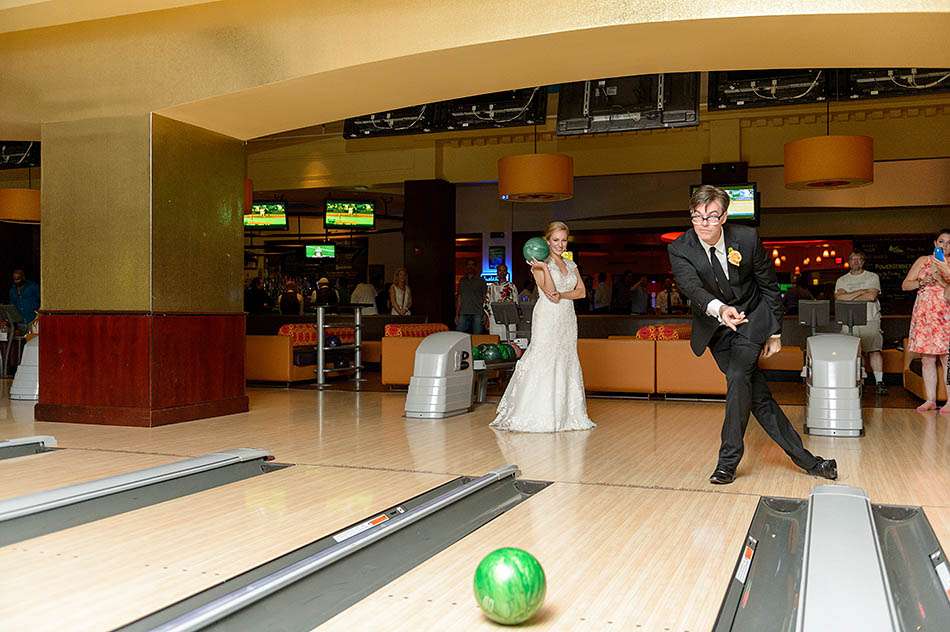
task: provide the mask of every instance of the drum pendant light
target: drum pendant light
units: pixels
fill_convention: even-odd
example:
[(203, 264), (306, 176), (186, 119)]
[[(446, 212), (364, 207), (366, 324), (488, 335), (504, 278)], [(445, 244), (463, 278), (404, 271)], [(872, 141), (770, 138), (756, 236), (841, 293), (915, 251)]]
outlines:
[(868, 136), (852, 136), (830, 135), (830, 102), (826, 122), (826, 135), (806, 138), (784, 144), (784, 178), (786, 188), (804, 190), (824, 190), (850, 188), (864, 186), (873, 183), (873, 138)]
[(500, 199), (513, 202), (552, 202), (573, 198), (573, 158), (563, 154), (537, 153), (537, 132), (535, 128), (535, 153), (506, 156), (498, 160), (498, 182)]
[(28, 168), (29, 188), (0, 188), (0, 221), (18, 223), (40, 223), (40, 190), (32, 188), (32, 168)]

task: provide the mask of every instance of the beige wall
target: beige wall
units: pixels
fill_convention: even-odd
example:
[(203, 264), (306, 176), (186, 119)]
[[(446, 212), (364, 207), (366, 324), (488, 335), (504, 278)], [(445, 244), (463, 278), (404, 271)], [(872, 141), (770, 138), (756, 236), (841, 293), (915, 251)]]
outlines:
[[(248, 138), (390, 108), (526, 86), (664, 71), (758, 68), (884, 66), (950, 67), (945, 35), (950, 31), (950, 9), (945, 0), (825, 0), (811, 3), (738, 0), (643, 2), (603, 2), (599, 0), (481, 0), (401, 0), (395, 3), (372, 0), (231, 0), (0, 34), (0, 138), (35, 138), (43, 122), (144, 114), (153, 111), (238, 138)], [(149, 1), (148, 7), (173, 5)]]
[(41, 196), (42, 214), (41, 247), (42, 287), (42, 308), (50, 310), (148, 311), (151, 305), (149, 266), (151, 253), (149, 147), (149, 116), (137, 115), (48, 124), (43, 126), (42, 167), (44, 177)]
[(151, 201), (152, 261), (152, 311), (234, 313), (243, 311), (243, 218), (245, 164), (243, 142), (160, 116), (154, 115), (152, 119), (152, 196)]

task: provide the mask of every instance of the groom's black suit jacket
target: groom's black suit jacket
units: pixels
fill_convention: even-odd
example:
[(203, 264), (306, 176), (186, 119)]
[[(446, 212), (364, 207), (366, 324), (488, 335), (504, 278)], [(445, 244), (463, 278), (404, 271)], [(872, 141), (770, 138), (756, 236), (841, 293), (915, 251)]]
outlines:
[(720, 324), (717, 319), (708, 315), (705, 310), (710, 301), (718, 299), (746, 314), (749, 322), (738, 327), (738, 333), (761, 345), (772, 335), (780, 333), (784, 308), (771, 259), (764, 249), (754, 228), (726, 223), (722, 226), (725, 234), (724, 242), (728, 255), (730, 250), (738, 252), (741, 259), (737, 266), (733, 263), (737, 257), (734, 253), (728, 264), (728, 280), (735, 298), (728, 301), (719, 290), (709, 258), (709, 249), (691, 228), (669, 245), (668, 251), (673, 273), (681, 293), (690, 299), (692, 315), (691, 349), (698, 356), (702, 355)]

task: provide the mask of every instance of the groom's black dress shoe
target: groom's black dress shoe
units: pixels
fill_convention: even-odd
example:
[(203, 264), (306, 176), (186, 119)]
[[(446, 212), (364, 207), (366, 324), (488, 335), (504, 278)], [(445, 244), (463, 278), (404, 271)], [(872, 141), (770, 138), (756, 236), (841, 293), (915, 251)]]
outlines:
[(709, 479), (710, 483), (718, 485), (731, 484), (735, 479), (735, 473), (726, 469), (719, 467), (718, 466)]
[(835, 459), (824, 459), (819, 456), (815, 456), (818, 460), (816, 464), (808, 472), (809, 474), (831, 480), (836, 480), (838, 476), (837, 465)]

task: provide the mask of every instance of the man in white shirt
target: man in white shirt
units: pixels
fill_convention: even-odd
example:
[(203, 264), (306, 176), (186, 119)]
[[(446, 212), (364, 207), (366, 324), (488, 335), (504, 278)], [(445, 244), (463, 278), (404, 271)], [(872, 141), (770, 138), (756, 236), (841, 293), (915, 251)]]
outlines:
[[(854, 327), (854, 334), (860, 337), (862, 352), (868, 356), (868, 360), (873, 372), (878, 394), (886, 394), (887, 390), (883, 382), (883, 360), (881, 352), (883, 345), (883, 338), (881, 328), (881, 313), (879, 300), (880, 290), (880, 280), (877, 274), (863, 269), (867, 258), (863, 252), (855, 249), (849, 257), (850, 272), (837, 279), (835, 290), (835, 300), (862, 301), (867, 302), (867, 325)], [(842, 333), (849, 333), (847, 326), (842, 326)]]

